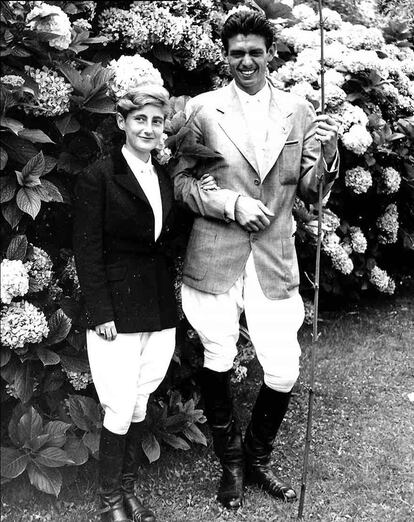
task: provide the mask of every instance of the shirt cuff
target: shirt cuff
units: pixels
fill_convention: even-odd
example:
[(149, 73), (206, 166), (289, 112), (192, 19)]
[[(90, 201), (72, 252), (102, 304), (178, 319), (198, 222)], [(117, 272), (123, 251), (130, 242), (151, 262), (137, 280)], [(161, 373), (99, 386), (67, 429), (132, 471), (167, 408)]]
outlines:
[(235, 205), (237, 200), (240, 195), (239, 193), (234, 192), (230, 192), (230, 193), (226, 200), (224, 208), (224, 219), (226, 222), (235, 221)]

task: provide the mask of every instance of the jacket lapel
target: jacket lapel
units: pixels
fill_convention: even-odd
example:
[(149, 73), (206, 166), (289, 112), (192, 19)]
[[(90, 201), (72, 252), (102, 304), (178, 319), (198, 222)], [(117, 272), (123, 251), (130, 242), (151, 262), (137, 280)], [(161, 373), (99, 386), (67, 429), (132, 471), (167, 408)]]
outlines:
[(217, 109), (222, 115), (218, 122), (220, 126), (226, 134), (253, 168), (258, 172), (258, 166), (254, 149), (251, 142), (249, 133), (247, 129), (247, 123), (245, 119), (241, 103), (232, 82), (227, 88), (227, 96), (223, 96), (216, 106)]
[(173, 202), (173, 197), (171, 183), (168, 175), (163, 167), (161, 166), (154, 159), (153, 164), (158, 176), (161, 197), (162, 205), (162, 219), (163, 223), (164, 223), (171, 209)]
[(150, 204), (144, 192), (120, 150), (113, 158), (113, 177), (116, 182), (131, 193), (138, 197), (149, 205)]

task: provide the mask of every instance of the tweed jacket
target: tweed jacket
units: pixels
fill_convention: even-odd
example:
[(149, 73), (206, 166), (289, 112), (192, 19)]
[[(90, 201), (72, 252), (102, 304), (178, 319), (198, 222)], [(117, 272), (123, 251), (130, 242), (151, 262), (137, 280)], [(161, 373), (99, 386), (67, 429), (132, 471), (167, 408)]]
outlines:
[(122, 153), (118, 151), (114, 156), (98, 160), (86, 171), (80, 175), (75, 192), (73, 241), (76, 265), (81, 289), (84, 298), (89, 328), (113, 320), (119, 333), (156, 331), (175, 326), (177, 321), (172, 264), (175, 218), (173, 207), (173, 191), (170, 178), (158, 164), (154, 162), (159, 181), (162, 202), (163, 226), (160, 237), (154, 242), (154, 216), (151, 206)]
[[(188, 244), (184, 266), (183, 279), (186, 284), (201, 291), (216, 294), (227, 292), (242, 273), (251, 251), (260, 284), (265, 295), (272, 299), (285, 299), (294, 294), (299, 284), (299, 272), (294, 240), (294, 225), (292, 210), (296, 194), (309, 203), (317, 201), (318, 177), (324, 173), (324, 163), (319, 142), (315, 138), (315, 113), (312, 106), (299, 97), (279, 90), (270, 84), (271, 94), (268, 121), (262, 123), (268, 126), (266, 146), (260, 172), (243, 112), (233, 81), (226, 87), (199, 95), (190, 101), (189, 112), (194, 111), (195, 115), (190, 124), (199, 142), (221, 153), (222, 157), (206, 170), (214, 176), (220, 189), (215, 191), (202, 191), (195, 181), (203, 174), (203, 166), (185, 156), (178, 163), (173, 173), (175, 198), (191, 209), (196, 215)], [(228, 216), (228, 209), (233, 207), (239, 195), (249, 196), (263, 202), (274, 214), (269, 225), (265, 230), (253, 233), (248, 232)], [(324, 193), (328, 192), (338, 172), (325, 173)]]

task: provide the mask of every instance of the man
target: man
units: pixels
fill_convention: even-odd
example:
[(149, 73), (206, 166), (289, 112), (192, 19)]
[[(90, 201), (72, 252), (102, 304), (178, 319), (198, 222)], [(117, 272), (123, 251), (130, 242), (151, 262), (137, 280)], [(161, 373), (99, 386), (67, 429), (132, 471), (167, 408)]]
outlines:
[[(223, 469), (217, 499), (227, 508), (237, 509), (243, 502), (244, 469), (249, 481), (258, 485), (274, 496), (289, 501), (296, 499), (295, 491), (276, 477), (269, 466), (273, 442), (287, 409), (292, 388), (298, 376), (300, 349), (296, 335), (304, 319), (303, 302), (298, 292), (299, 276), (294, 240), (292, 209), (296, 193), (309, 202), (317, 201), (318, 179), (323, 176), (326, 194), (337, 174), (337, 128), (328, 116), (315, 117), (314, 109), (305, 101), (273, 87), (266, 77), (267, 65), (275, 55), (273, 26), (257, 11), (241, 10), (229, 16), (223, 28), (222, 39), (228, 64), (234, 80), (226, 87), (200, 95), (192, 100), (190, 109), (197, 109), (191, 124), (198, 141), (223, 155), (209, 171), (217, 182), (219, 190), (201, 191), (196, 180), (203, 174), (196, 163), (183, 158), (174, 172), (175, 196), (196, 214), (185, 258), (182, 298), (184, 312), (203, 343), (205, 356), (201, 379), (206, 415), (213, 434), (214, 447)], [(254, 406), (243, 444), (240, 429), (233, 411), (230, 377), (239, 333), (239, 317), (243, 308), (253, 344), (264, 372), (264, 381)]]

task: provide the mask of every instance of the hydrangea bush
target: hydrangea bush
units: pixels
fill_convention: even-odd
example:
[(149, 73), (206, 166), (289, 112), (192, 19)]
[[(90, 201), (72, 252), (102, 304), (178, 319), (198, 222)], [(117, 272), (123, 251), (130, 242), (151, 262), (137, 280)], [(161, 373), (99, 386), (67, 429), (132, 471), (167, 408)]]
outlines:
[[(252, 4), (243, 0), (170, 0), (129, 2), (84, 1), (62, 2), (3, 2), (0, 45), (2, 49), (0, 143), (1, 235), (1, 398), (9, 433), (2, 451), (2, 480), (11, 480), (26, 471), (33, 486), (58, 496), (68, 467), (78, 466), (97, 456), (102, 418), (87, 360), (80, 290), (71, 245), (71, 199), (76, 178), (86, 166), (118, 144), (121, 137), (113, 118), (114, 100), (140, 81), (163, 83), (173, 96), (173, 113), (167, 123), (167, 134), (175, 134), (185, 122), (183, 110), (190, 96), (227, 84), (230, 78), (223, 58), (219, 32), (228, 13)], [(322, 285), (326, 297), (333, 294), (359, 295), (368, 288), (389, 296), (396, 290), (405, 263), (414, 249), (414, 174), (412, 148), (414, 133), (414, 59), (412, 35), (403, 15), (396, 22), (382, 2), (350, 2), (327, 0), (323, 18), (326, 31), (325, 99), (327, 112), (338, 122), (341, 158), (340, 176), (321, 210), (296, 200), (294, 211), (302, 273), (307, 322), (312, 323), (311, 288), (318, 212), (323, 212)], [(182, 314), (174, 362), (156, 400), (150, 405), (145, 450), (150, 461), (159, 457), (160, 441), (187, 450), (191, 442), (207, 443), (197, 425), (205, 420), (194, 399), (194, 372), (202, 363), (201, 344)], [(269, 75), (276, 86), (305, 98), (318, 109), (321, 91), (319, 24), (314, 2), (255, 0), (276, 26), (278, 57), (270, 64)], [(243, 326), (238, 356), (234, 366), (234, 381), (243, 380), (255, 351)], [(175, 152), (162, 147), (156, 158), (168, 166)], [(179, 296), (181, 265), (178, 261), (176, 288)], [(27, 441), (22, 433), (33, 433)]]

